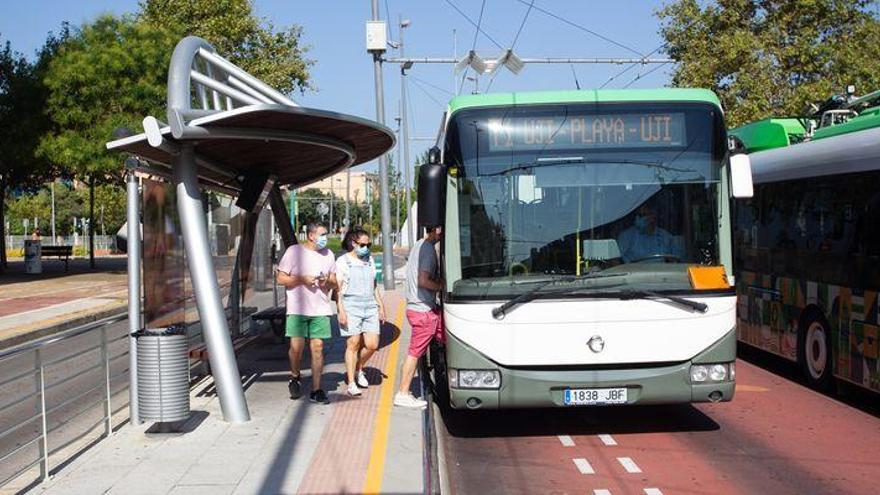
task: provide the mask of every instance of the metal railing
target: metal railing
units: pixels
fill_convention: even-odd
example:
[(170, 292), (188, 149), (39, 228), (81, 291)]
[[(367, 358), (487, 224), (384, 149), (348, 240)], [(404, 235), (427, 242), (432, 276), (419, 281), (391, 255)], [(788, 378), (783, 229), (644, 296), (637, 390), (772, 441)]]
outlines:
[[(88, 236), (76, 235), (78, 236), (58, 236), (54, 240), (51, 235), (42, 235), (41, 242), (43, 246), (65, 245), (72, 246), (79, 248), (84, 248), (87, 253), (89, 239)], [(25, 241), (33, 238), (28, 235), (6, 235), (6, 249), (12, 251), (21, 251), (23, 256)], [(99, 235), (95, 234), (95, 249), (99, 250), (116, 251), (116, 235)]]
[[(127, 314), (121, 314), (0, 352), (0, 488), (16, 480), (33, 483), (49, 479), (52, 470), (82, 451), (87, 445), (111, 435), (114, 427), (113, 416), (127, 408), (129, 400), (128, 393), (128, 348)], [(77, 441), (84, 444), (70, 449)], [(29, 479), (24, 478), (29, 472), (34, 475)]]

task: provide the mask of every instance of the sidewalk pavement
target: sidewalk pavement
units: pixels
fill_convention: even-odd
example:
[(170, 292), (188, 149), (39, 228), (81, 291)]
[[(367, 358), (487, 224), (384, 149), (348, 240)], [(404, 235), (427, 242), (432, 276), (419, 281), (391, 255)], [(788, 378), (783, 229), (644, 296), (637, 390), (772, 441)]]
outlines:
[(310, 404), (307, 394), (311, 383), (307, 358), (303, 366), (304, 397), (290, 401), (287, 388), (289, 373), (285, 342), (278, 343), (270, 335), (247, 349), (239, 359), (252, 419), (246, 424), (231, 424), (224, 422), (210, 377), (193, 389), (191, 396), (192, 415), (179, 433), (155, 433), (149, 424), (138, 426), (126, 425), (107, 440), (94, 446), (34, 491), (40, 493), (65, 495), (102, 493), (147, 494), (404, 493), (423, 493), (422, 426), (424, 411), (394, 408), (392, 402), (410, 333), (404, 315), (405, 302), (395, 290), (385, 293), (389, 322), (383, 329), (379, 351), (365, 369), (372, 385), (358, 399), (345, 396), (343, 353), (346, 345), (334, 327), (334, 338), (325, 343), (324, 388), (329, 391), (331, 405)]
[(43, 263), (43, 274), (25, 274), (24, 261), (10, 261), (8, 270), (0, 276), (0, 349), (5, 348), (52, 333), (117, 314), (125, 310), (127, 301), (126, 257), (97, 258), (98, 269), (91, 270), (87, 259), (75, 259), (70, 261), (69, 271), (64, 271), (64, 263), (46, 259)]

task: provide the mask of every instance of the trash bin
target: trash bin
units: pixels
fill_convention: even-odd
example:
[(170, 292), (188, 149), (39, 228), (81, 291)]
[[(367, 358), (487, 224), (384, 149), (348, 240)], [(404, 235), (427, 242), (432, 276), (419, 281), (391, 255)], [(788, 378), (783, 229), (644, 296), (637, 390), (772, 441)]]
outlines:
[(41, 241), (29, 239), (24, 241), (25, 249), (25, 263), (26, 273), (33, 274), (37, 274), (42, 273), (41, 256)]
[(137, 339), (137, 377), (139, 414), (142, 421), (171, 422), (187, 419), (190, 414), (189, 389), (189, 366), (187, 337), (184, 326), (170, 327), (144, 330), (133, 334)]

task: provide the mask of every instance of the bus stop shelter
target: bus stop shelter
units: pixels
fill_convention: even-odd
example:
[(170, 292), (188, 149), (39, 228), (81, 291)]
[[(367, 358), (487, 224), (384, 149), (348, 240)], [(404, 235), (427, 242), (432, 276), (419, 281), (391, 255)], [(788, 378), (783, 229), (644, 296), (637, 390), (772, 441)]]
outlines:
[[(204, 190), (215, 189), (237, 197), (242, 208), (249, 210), (260, 209), (268, 200), (285, 247), (297, 242), (278, 186), (300, 186), (327, 177), (341, 170), (378, 158), (395, 144), (392, 130), (364, 118), (298, 106), (295, 102), (217, 54), (211, 44), (193, 35), (180, 40), (173, 53), (169, 67), (167, 93), (167, 123), (148, 115), (143, 120), (143, 133), (107, 142), (107, 149), (128, 153), (140, 159), (127, 161), (128, 226), (129, 258), (128, 263), (130, 332), (142, 331), (141, 312), (141, 261), (137, 172), (167, 178), (175, 188), (184, 247), (204, 337), (224, 419), (231, 422), (248, 422), (249, 415), (211, 254), (203, 200)], [(139, 422), (137, 399), (137, 338), (130, 338), (132, 422)]]

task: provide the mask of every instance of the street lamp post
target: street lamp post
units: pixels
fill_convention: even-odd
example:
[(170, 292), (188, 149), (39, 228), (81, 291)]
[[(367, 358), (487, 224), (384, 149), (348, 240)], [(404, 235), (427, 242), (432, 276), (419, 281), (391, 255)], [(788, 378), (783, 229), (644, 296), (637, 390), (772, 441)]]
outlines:
[[(402, 63), (400, 67), (401, 75), (401, 138), (403, 149), (403, 158), (400, 165), (404, 170), (404, 207), (408, 215), (410, 208), (410, 168), (408, 111), (406, 76), (406, 70), (412, 66)], [(401, 59), (405, 57), (404, 48), (404, 29), (411, 25), (411, 21), (399, 18), (399, 47)], [(415, 242), (412, 221), (411, 219), (407, 228), (406, 238), (407, 248), (411, 248)]]
[[(379, 159), (380, 202), (382, 233), (383, 259), (382, 267), (383, 273), (383, 285), (386, 290), (392, 290), (395, 285), (393, 263), (393, 247), (391, 243), (391, 222), (388, 173), (388, 161), (386, 155), (382, 155)], [(382, 32), (381, 47), (372, 47), (369, 38), (367, 47), (373, 58), (374, 66), (375, 98), (378, 123), (384, 125), (385, 121), (384, 92), (382, 66), (382, 56), (384, 52), (387, 38), (387, 27), (383, 22), (381, 26)], [(379, 23), (379, 0), (371, 0), (372, 23)]]

